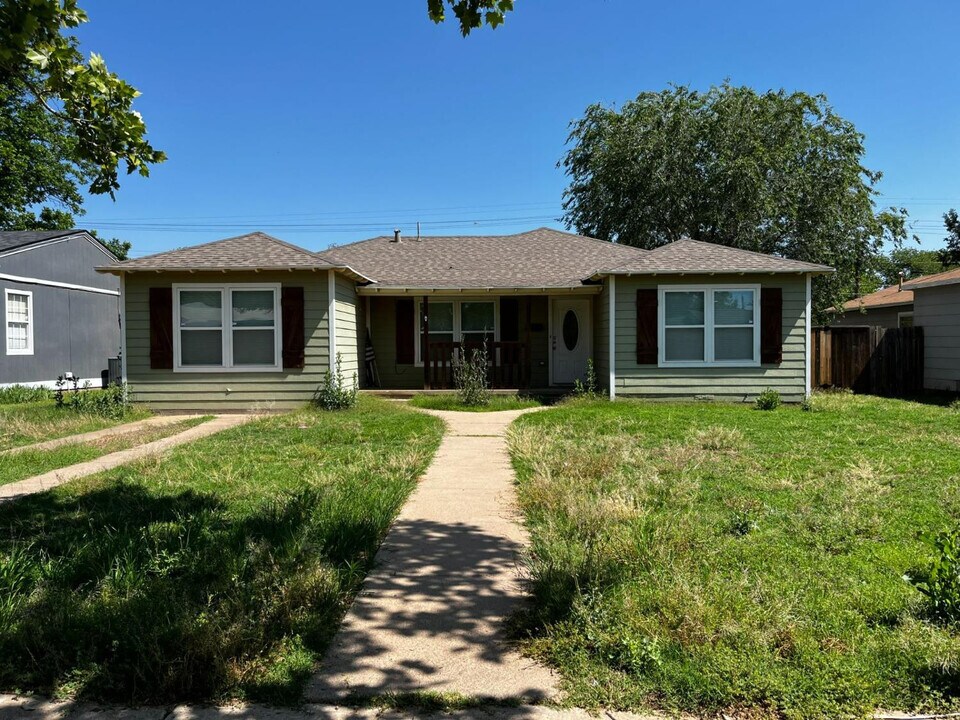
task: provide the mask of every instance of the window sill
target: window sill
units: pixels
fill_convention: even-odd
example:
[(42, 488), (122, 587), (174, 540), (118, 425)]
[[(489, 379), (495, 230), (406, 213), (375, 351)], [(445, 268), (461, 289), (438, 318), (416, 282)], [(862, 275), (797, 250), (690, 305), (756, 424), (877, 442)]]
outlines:
[(8, 349), (6, 353), (9, 356), (33, 356), (34, 354), (33, 350), (10, 350)]
[(680, 361), (660, 361), (657, 367), (664, 368), (749, 368), (761, 367), (760, 361), (716, 361), (712, 362)]
[(260, 373), (273, 372), (278, 373), (283, 372), (283, 368), (274, 366), (264, 367), (253, 366), (235, 367), (226, 367), (205, 366), (201, 367), (176, 367), (172, 370), (176, 373), (205, 374), (240, 373)]

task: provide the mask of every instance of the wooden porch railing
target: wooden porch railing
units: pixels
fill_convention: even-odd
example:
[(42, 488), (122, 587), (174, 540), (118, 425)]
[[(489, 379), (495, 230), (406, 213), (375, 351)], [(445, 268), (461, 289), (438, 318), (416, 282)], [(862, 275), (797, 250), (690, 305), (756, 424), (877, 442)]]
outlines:
[[(496, 341), (487, 343), (488, 363), (488, 377), (491, 388), (521, 389), (528, 387), (529, 376), (528, 348), (526, 343), (516, 341)], [(426, 345), (424, 369), (426, 389), (448, 389), (454, 387), (453, 368), (454, 357), (461, 352), (466, 352), (468, 357), (475, 350), (484, 347), (481, 343), (430, 342)]]

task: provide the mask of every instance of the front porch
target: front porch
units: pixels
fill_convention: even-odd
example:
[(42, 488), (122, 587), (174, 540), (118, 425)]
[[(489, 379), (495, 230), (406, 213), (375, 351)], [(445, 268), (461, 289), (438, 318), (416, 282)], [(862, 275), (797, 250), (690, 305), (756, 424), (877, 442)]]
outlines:
[(365, 294), (361, 288), (361, 329), (365, 330), (366, 365), (361, 384), (364, 389), (406, 394), (416, 391), (448, 391), (454, 388), (454, 359), (464, 351), (468, 353), (487, 344), (490, 388), (511, 392), (522, 391), (546, 396), (562, 392), (585, 375), (587, 361), (593, 356), (599, 324), (599, 286), (543, 294), (437, 291), (421, 294), (406, 292)]

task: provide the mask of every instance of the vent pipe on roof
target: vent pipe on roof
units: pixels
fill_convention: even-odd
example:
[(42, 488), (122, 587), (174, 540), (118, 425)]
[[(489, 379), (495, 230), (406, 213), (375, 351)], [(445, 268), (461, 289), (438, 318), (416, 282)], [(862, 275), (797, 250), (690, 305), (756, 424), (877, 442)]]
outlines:
[(899, 282), (898, 291), (903, 291), (904, 272), (900, 270), (899, 275)]
[(397, 243), (401, 243), (402, 242), (401, 233), (400, 229), (395, 229), (394, 232), (394, 238), (393, 242)]
[(417, 223), (417, 242), (421, 242), (421, 225), (419, 220)]

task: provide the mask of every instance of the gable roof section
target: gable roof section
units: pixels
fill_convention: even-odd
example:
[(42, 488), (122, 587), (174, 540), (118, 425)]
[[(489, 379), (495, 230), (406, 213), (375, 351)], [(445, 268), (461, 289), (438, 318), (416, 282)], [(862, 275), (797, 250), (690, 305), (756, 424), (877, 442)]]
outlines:
[(541, 228), (531, 231), (512, 235), (492, 236), (429, 236), (403, 239), (398, 243), (389, 235), (333, 248), (318, 254), (327, 260), (355, 267), (375, 280), (374, 288), (442, 290), (453, 289), (572, 288), (582, 286), (597, 268), (619, 264), (646, 255), (647, 251), (548, 228)]
[(956, 268), (945, 272), (920, 277), (904, 284), (905, 289), (914, 290), (960, 283), (960, 268)]
[(213, 271), (274, 270), (320, 270), (331, 269), (344, 271), (356, 279), (365, 281), (369, 279), (349, 268), (329, 262), (316, 254), (258, 231), (243, 235), (147, 256), (96, 268), (98, 271), (118, 274), (124, 272), (153, 271)]
[(642, 256), (621, 265), (598, 271), (599, 274), (627, 275), (738, 273), (829, 273), (834, 271), (828, 266), (786, 259), (773, 255), (754, 252), (717, 244), (698, 241), (686, 238), (659, 247)]
[(878, 308), (900, 306), (912, 304), (914, 299), (914, 293), (905, 287), (902, 291), (897, 284), (846, 302), (841, 306), (845, 312), (852, 311), (866, 310)]
[(108, 257), (113, 258), (112, 253), (87, 231), (82, 229), (71, 229), (69, 230), (20, 231), (0, 231), (0, 255), (32, 249), (32, 246), (36, 246), (56, 240), (64, 240), (79, 236), (83, 237), (100, 249)]

